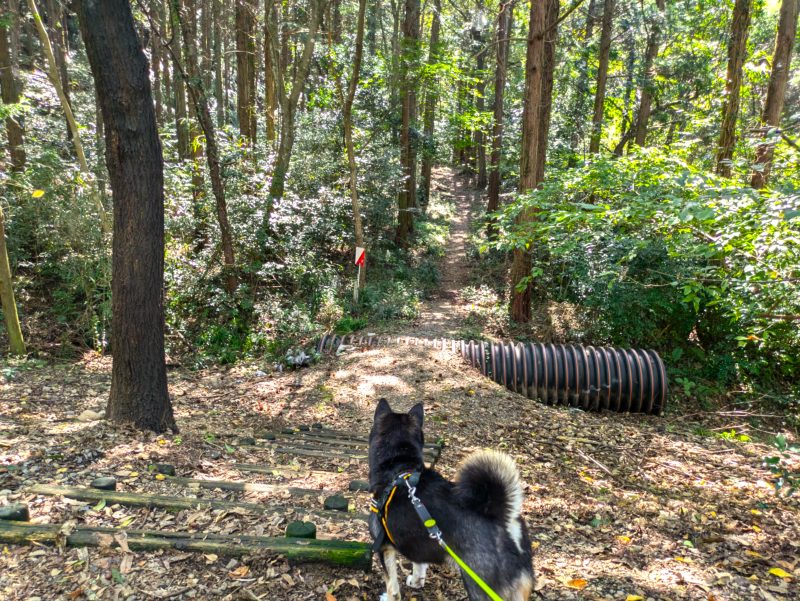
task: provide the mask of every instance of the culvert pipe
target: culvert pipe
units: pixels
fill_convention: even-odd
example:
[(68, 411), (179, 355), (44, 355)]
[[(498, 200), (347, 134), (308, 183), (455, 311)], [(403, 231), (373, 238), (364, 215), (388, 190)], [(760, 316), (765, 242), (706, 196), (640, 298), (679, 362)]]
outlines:
[(661, 415), (666, 405), (668, 391), (666, 370), (662, 359), (655, 351), (649, 350), (540, 343), (470, 341), (405, 337), (350, 335), (346, 336), (326, 335), (318, 342), (317, 349), (319, 353), (335, 353), (343, 346), (381, 346), (402, 344), (427, 347), (459, 353), (471, 366), (508, 389), (551, 405), (565, 405), (589, 411), (604, 410)]

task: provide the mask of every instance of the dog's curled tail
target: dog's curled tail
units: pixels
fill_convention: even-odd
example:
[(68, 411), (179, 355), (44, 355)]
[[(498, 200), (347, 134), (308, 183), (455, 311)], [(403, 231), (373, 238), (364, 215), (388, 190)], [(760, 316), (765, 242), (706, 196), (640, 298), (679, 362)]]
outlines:
[(512, 458), (504, 453), (484, 449), (473, 454), (463, 462), (459, 469), (455, 482), (456, 493), (464, 506), (503, 526), (517, 546), (521, 548), (522, 528), (520, 515), (522, 507), (523, 497), (522, 483), (516, 466)]

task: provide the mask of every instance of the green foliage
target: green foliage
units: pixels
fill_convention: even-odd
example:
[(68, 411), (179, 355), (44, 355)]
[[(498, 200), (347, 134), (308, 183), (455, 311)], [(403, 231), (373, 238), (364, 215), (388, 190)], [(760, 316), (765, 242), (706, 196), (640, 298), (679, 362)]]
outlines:
[[(552, 298), (574, 302), (582, 309), (587, 339), (594, 342), (667, 348), (696, 342), (718, 355), (712, 370), (717, 378), (731, 380), (740, 369), (752, 375), (794, 377), (800, 374), (800, 334), (790, 321), (800, 313), (800, 287), (795, 285), (800, 249), (797, 243), (800, 226), (800, 196), (776, 191), (759, 193), (729, 180), (720, 179), (673, 156), (654, 150), (645, 150), (617, 159), (601, 157), (578, 168), (555, 172), (542, 189), (520, 198), (501, 214), (502, 235), (497, 246), (505, 251), (524, 246), (538, 250), (533, 275)], [(530, 207), (537, 209), (537, 221), (520, 228), (513, 222), (520, 210)]]
[(792, 454), (800, 453), (800, 446), (789, 444), (785, 436), (781, 434), (777, 436), (773, 442), (773, 445), (778, 452), (778, 455), (766, 456), (763, 459), (764, 464), (773, 475), (774, 479), (773, 484), (777, 493), (779, 494), (784, 492), (790, 496), (800, 488), (800, 476), (797, 472), (792, 470), (790, 466), (792, 458)]

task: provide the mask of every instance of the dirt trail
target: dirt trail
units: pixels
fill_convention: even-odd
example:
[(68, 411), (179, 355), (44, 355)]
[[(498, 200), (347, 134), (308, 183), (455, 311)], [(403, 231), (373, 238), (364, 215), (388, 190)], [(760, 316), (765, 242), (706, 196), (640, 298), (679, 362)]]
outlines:
[(455, 337), (465, 317), (463, 305), (459, 301), (459, 291), (468, 281), (469, 270), (466, 253), (472, 210), (482, 196), (481, 192), (471, 187), (470, 177), (456, 174), (454, 170), (449, 168), (439, 168), (434, 171), (434, 189), (442, 190), (440, 193), (452, 196), (456, 206), (456, 211), (450, 229), (450, 234), (445, 256), (440, 267), (441, 279), (438, 293), (435, 297), (425, 302), (420, 311), (420, 315), (413, 329), (407, 333), (422, 337)]

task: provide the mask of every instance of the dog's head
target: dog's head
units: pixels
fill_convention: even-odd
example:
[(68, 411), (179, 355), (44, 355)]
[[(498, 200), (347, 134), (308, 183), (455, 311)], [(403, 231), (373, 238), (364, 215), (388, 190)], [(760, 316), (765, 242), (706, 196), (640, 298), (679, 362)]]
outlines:
[(386, 399), (380, 399), (375, 412), (372, 429), (369, 436), (370, 446), (370, 470), (371, 476), (377, 476), (381, 471), (397, 469), (417, 469), (422, 467), (424, 440), (423, 430), (424, 412), (422, 404), (418, 403), (407, 413), (394, 413)]

